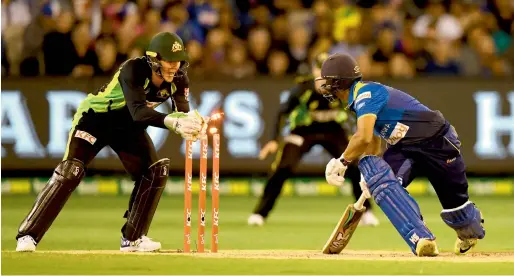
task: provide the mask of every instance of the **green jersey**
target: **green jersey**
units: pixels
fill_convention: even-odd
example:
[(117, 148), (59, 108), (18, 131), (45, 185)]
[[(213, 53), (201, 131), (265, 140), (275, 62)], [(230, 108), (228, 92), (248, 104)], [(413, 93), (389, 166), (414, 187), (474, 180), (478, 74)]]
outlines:
[(304, 132), (313, 133), (321, 133), (333, 131), (342, 128), (348, 133), (353, 133), (355, 126), (355, 117), (345, 110), (343, 105), (339, 100), (331, 103), (315, 90), (314, 81), (310, 80), (299, 84), (293, 88), (287, 102), (280, 107), (278, 124), (275, 129), (274, 138), (277, 139), (284, 124), (288, 121), (291, 132), (299, 134)]
[(94, 93), (89, 94), (81, 103), (77, 111), (75, 119), (80, 118), (81, 114), (91, 109), (97, 113), (104, 113), (110, 111), (128, 109), (131, 119), (135, 122), (149, 126), (153, 126), (162, 128), (166, 128), (164, 124), (164, 118), (168, 115), (154, 110), (154, 108), (171, 98), (173, 111), (185, 112), (189, 112), (189, 103), (188, 99), (189, 89), (189, 81), (186, 74), (180, 77), (177, 77), (170, 83), (163, 81), (159, 88), (152, 83), (152, 70), (145, 57), (141, 57), (128, 60), (121, 65), (110, 81)]

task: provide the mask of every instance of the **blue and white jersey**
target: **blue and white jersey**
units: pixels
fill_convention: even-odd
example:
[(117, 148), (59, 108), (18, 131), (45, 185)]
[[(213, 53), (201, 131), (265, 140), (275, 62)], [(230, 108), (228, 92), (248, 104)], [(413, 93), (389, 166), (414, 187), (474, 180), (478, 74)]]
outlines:
[(402, 144), (413, 144), (425, 140), (432, 137), (442, 130), (447, 123), (441, 112), (432, 110), (422, 104), (415, 98), (400, 90), (375, 82), (357, 82), (350, 88), (349, 101), (349, 106), (351, 110), (355, 112), (358, 118), (364, 116), (376, 116), (376, 122), (374, 128), (374, 133), (385, 140), (389, 145)]

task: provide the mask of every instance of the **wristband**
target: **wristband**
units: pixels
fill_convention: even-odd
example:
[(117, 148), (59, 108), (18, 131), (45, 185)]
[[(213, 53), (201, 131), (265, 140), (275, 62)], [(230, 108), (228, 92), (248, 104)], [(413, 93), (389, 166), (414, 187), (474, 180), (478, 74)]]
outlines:
[(345, 159), (342, 157), (341, 156), (340, 160), (344, 166), (347, 166), (352, 162)]

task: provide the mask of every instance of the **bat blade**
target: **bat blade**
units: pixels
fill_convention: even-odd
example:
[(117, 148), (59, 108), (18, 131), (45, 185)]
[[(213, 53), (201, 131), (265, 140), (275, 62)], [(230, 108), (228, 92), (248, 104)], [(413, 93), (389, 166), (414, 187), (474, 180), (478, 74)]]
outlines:
[(323, 254), (338, 254), (346, 247), (349, 242), (361, 219), (366, 209), (365, 207), (358, 209), (355, 208), (354, 204), (349, 204), (330, 237), (323, 248)]

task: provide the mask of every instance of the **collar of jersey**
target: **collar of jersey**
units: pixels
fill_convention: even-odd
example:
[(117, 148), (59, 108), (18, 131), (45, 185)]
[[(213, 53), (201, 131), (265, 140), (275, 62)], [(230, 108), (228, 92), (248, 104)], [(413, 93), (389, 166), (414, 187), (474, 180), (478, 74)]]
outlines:
[(366, 85), (366, 84), (360, 81), (356, 81), (350, 88), (350, 91), (348, 99), (348, 104), (346, 108), (347, 109), (351, 107), (357, 96), (358, 92), (362, 87)]

